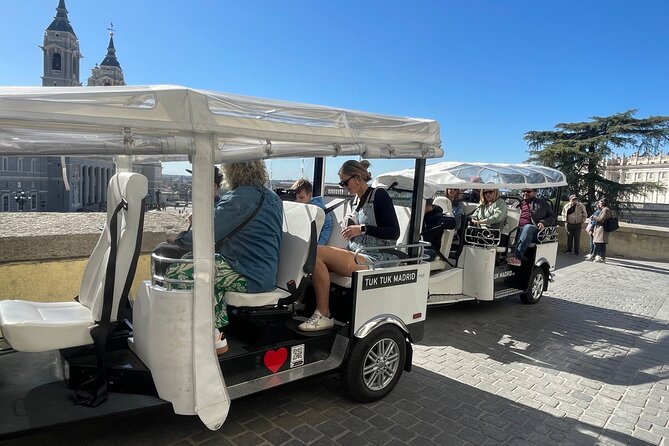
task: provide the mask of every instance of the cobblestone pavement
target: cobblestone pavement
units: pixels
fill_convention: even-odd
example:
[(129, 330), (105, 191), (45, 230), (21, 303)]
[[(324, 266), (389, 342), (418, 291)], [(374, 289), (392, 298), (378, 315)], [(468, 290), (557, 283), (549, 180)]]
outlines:
[(516, 297), (485, 304), (468, 303), (429, 309), (425, 339), (415, 347), (413, 372), (404, 374), (396, 389), (382, 401), (370, 404), (355, 404), (344, 397), (336, 374), (317, 377), (233, 402), (228, 420), (219, 431), (210, 432), (194, 417), (176, 416), (166, 412), (141, 414), (12, 441), (14, 444), (50, 444), (301, 445), (356, 445), (360, 444), (417, 445), (558, 445), (669, 445), (669, 264), (610, 259), (607, 264), (594, 264), (572, 257), (559, 257), (556, 280), (538, 305), (523, 306)]

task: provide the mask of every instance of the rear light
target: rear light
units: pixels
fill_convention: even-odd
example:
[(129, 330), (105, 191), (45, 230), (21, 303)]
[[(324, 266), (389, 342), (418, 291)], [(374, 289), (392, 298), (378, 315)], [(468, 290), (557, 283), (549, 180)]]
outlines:
[(414, 321), (416, 319), (420, 319), (422, 317), (422, 313), (417, 313), (413, 314), (413, 316)]

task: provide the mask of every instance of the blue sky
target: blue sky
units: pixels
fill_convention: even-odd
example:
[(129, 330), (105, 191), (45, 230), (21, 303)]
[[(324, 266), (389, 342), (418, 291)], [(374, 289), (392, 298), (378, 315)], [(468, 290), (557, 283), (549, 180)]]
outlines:
[[(114, 21), (117, 55), (129, 84), (178, 84), (197, 88), (350, 108), (379, 113), (437, 119), (440, 123), (446, 160), (520, 162), (527, 158), (527, 147), (522, 138), (526, 131), (552, 129), (556, 123), (579, 121), (637, 108), (639, 117), (669, 114), (669, 26), (669, 2), (663, 0), (633, 1), (621, 0), (541, 1), (536, 0), (438, 1), (273, 1), (245, 0), (138, 1), (116, 0), (107, 4), (82, 0), (66, 0), (70, 20), (80, 41), (82, 54), (81, 77), (84, 85), (93, 65), (102, 61), (107, 50), (109, 21)], [(53, 18), (58, 0), (2, 1), (3, 24), (0, 28), (0, 85), (42, 85), (42, 34)], [(273, 162), (273, 178), (295, 178), (300, 174), (300, 162)], [(371, 160), (373, 173), (413, 166), (411, 162)], [(328, 168), (328, 180), (333, 180), (339, 163), (336, 159)], [(170, 167), (167, 173), (183, 173), (183, 166)]]

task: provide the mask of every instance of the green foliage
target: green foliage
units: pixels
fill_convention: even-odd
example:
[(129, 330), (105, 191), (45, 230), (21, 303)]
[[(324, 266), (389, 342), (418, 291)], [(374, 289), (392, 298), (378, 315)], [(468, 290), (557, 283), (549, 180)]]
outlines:
[(604, 117), (593, 116), (589, 122), (567, 123), (558, 123), (553, 131), (528, 131), (524, 137), (529, 147), (529, 162), (556, 168), (564, 173), (569, 186), (564, 196), (575, 193), (588, 208), (588, 212), (592, 212), (591, 205), (600, 198), (606, 197), (611, 207), (615, 209), (619, 208), (620, 202), (628, 200), (630, 196), (664, 189), (656, 183), (641, 183), (623, 184), (604, 179), (605, 159), (613, 155), (614, 151), (636, 151), (640, 154), (651, 155), (661, 153), (662, 147), (669, 143), (669, 116), (653, 116), (643, 119), (634, 118), (635, 110), (628, 111)]

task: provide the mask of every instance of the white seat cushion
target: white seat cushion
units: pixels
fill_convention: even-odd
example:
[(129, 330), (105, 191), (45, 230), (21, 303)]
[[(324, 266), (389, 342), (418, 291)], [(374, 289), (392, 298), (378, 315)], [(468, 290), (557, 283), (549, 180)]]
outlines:
[(4, 336), (12, 347), (17, 351), (36, 352), (66, 348), (90, 344), (93, 342), (89, 330), (94, 323), (91, 311), (86, 307), (77, 302), (36, 302), (16, 300), (2, 300), (0, 304), (0, 323)]
[(352, 277), (348, 276), (342, 276), (338, 274), (331, 272), (330, 273), (330, 277), (331, 283), (341, 286), (345, 288), (351, 288), (352, 282)]
[(225, 294), (225, 300), (228, 305), (238, 307), (256, 307), (272, 305), (276, 305), (279, 299), (289, 297), (291, 294), (279, 288), (275, 288), (275, 290), (269, 292), (257, 293), (227, 292)]

